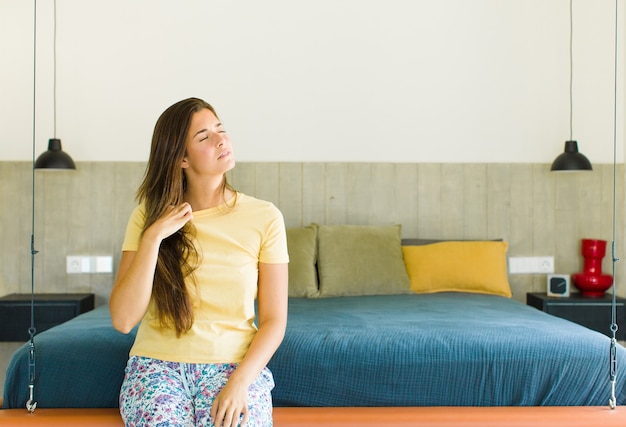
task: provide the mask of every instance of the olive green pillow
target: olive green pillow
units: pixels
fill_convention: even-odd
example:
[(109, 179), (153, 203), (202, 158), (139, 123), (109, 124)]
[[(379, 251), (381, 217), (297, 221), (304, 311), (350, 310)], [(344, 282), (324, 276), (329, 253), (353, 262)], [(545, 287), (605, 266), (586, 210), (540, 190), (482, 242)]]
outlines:
[(338, 225), (318, 225), (318, 269), (321, 297), (397, 294), (410, 293), (410, 284), (403, 258), (401, 244), (401, 225), (384, 226)]
[(316, 264), (317, 250), (316, 227), (310, 226), (299, 228), (290, 228), (286, 229), (289, 258), (289, 286), (288, 295), (291, 297), (315, 297), (319, 294)]

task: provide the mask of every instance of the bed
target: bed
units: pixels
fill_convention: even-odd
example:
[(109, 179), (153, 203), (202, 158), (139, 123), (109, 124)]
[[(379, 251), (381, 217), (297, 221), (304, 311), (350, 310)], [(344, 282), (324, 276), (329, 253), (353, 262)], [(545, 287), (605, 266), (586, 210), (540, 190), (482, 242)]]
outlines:
[[(506, 265), (506, 241), (448, 241), (444, 242), (401, 240), (400, 226), (310, 226), (287, 230), (289, 253), (289, 314), (285, 338), (269, 364), (277, 385), (272, 393), (275, 407), (523, 406), (607, 406), (610, 396), (609, 367), (610, 339), (603, 334), (550, 315), (511, 298)], [(116, 408), (125, 365), (136, 331), (124, 336), (113, 329), (106, 305), (36, 335), (36, 373), (35, 396), (39, 408)], [(28, 397), (29, 346), (25, 345), (14, 354), (5, 376), (4, 408), (24, 408)], [(616, 398), (618, 406), (626, 403), (626, 349), (618, 344)]]
[[(597, 332), (552, 316), (514, 300), (499, 296), (459, 293), (438, 293), (426, 295), (397, 295), (290, 299), (288, 329), (283, 343), (269, 364), (276, 381), (273, 397), (275, 406), (538, 406), (606, 405), (610, 395), (608, 363), (609, 338)], [(135, 334), (123, 335), (112, 329), (107, 307), (100, 307), (36, 336), (36, 398), (39, 408), (116, 407), (126, 359)], [(14, 354), (7, 371), (4, 393), (4, 408), (24, 408), (28, 397), (28, 346), (24, 345)], [(626, 350), (618, 345), (619, 372), (616, 392), (618, 405), (626, 403), (625, 367)]]

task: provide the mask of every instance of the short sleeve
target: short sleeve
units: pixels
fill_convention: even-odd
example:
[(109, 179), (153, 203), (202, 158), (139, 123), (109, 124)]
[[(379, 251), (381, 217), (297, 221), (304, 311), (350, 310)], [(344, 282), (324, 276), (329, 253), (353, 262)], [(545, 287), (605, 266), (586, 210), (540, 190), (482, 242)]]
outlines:
[(262, 243), (259, 258), (260, 262), (271, 264), (288, 263), (289, 259), (287, 245), (286, 230), (282, 214), (279, 209), (272, 205), (272, 209), (269, 210), (268, 220), (266, 228), (266, 232)]
[(141, 236), (145, 223), (145, 208), (142, 204), (135, 208), (131, 214), (127, 224), (124, 240), (122, 246), (122, 251), (137, 251), (139, 247)]

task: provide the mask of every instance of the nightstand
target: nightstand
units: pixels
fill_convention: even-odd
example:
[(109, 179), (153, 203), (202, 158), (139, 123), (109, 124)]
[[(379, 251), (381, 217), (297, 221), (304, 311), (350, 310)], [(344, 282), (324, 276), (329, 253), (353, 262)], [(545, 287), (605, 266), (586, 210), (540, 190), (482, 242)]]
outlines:
[[(53, 293), (49, 294), (34, 294), (34, 316), (36, 333), (42, 332), (94, 308), (94, 294), (89, 293), (83, 294), (70, 294)], [(31, 323), (31, 294), (10, 294), (0, 298), (0, 341), (13, 341), (26, 342), (30, 339), (28, 331)]]
[[(544, 293), (527, 293), (527, 304), (552, 315), (566, 319), (582, 325), (610, 336), (612, 294), (607, 294), (599, 298), (584, 297), (577, 293), (573, 293), (568, 297), (551, 297)], [(616, 340), (622, 340), (626, 339), (626, 299), (622, 298), (616, 297), (616, 318), (619, 329), (616, 333)]]

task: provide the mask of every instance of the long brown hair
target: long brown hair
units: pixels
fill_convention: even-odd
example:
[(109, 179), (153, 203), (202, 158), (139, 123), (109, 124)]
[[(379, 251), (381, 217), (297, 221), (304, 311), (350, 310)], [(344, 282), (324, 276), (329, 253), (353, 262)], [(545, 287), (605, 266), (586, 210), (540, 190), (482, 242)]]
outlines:
[[(153, 134), (149, 159), (143, 181), (137, 192), (137, 200), (145, 205), (146, 217), (144, 231), (157, 220), (172, 206), (176, 206), (182, 203), (186, 184), (185, 175), (181, 166), (186, 152), (186, 138), (193, 114), (206, 108), (218, 117), (213, 107), (203, 100), (196, 98), (188, 98), (172, 105), (163, 112), (156, 123)], [(178, 337), (190, 329), (194, 321), (193, 304), (185, 281), (188, 277), (193, 283), (193, 273), (199, 261), (198, 253), (192, 240), (195, 235), (195, 229), (191, 223), (187, 223), (184, 227), (161, 242), (152, 289), (152, 298), (157, 310), (158, 317), (162, 327), (174, 327)], [(227, 189), (232, 190), (224, 175), (222, 187), (222, 195)]]

